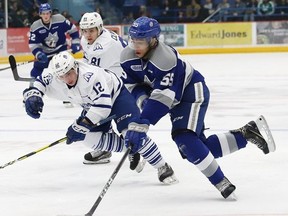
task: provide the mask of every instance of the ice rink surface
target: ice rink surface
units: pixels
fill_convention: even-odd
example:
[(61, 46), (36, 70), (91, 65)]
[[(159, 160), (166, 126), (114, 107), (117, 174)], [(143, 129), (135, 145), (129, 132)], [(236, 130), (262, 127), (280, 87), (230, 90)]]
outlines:
[[(206, 117), (206, 127), (210, 128), (205, 134), (221, 133), (241, 127), (249, 121), (255, 119), (261, 114), (265, 116), (274, 137), (277, 148), (274, 153), (264, 155), (254, 144), (248, 144), (246, 148), (217, 160), (225, 174), (236, 187), (237, 201), (225, 200), (200, 172), (195, 166), (182, 159), (170, 136), (170, 126), (169, 117), (165, 116), (157, 125), (151, 127), (149, 134), (157, 143), (165, 159), (173, 168), (180, 182), (176, 185), (166, 186), (160, 184), (157, 177), (157, 171), (148, 164), (140, 174), (129, 171), (129, 163), (126, 161), (94, 214), (102, 216), (229, 216), (271, 216), (288, 215), (288, 146), (287, 142), (288, 122), (288, 53), (248, 54), (190, 55), (185, 56), (205, 77), (211, 92), (211, 101)], [(102, 165), (82, 165), (83, 155), (90, 151), (80, 142), (68, 146), (64, 142), (0, 170), (0, 216), (62, 216), (83, 215), (89, 211), (121, 158), (123, 153), (114, 153), (110, 164)], [(65, 136), (66, 129), (79, 115), (81, 111), (79, 107), (65, 108), (61, 102), (46, 98), (42, 117), (36, 120), (27, 116), (22, 104), (22, 92), (28, 83), (14, 81), (10, 70), (0, 71), (0, 166), (28, 153), (39, 149)], [(33, 64), (18, 67), (20, 75), (27, 76)]]

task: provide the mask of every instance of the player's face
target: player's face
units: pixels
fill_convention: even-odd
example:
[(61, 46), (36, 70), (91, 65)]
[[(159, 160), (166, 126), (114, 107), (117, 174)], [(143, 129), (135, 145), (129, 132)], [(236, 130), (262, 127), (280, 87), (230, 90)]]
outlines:
[(98, 35), (98, 29), (96, 28), (92, 28), (88, 29), (82, 29), (82, 33), (87, 41), (88, 41), (88, 44), (93, 44), (96, 39), (97, 39)]
[(133, 38), (129, 40), (129, 46), (136, 51), (135, 52), (135, 53), (137, 57), (142, 58), (149, 50), (149, 41), (148, 43), (147, 39), (133, 39)]
[(74, 86), (75, 85), (77, 81), (78, 75), (75, 69), (72, 68), (72, 69), (65, 74), (61, 76), (59, 76), (59, 79), (64, 82), (68, 85), (70, 86)]
[(51, 16), (51, 12), (47, 11), (43, 11), (40, 15), (41, 18), (44, 24), (46, 24), (50, 23)]

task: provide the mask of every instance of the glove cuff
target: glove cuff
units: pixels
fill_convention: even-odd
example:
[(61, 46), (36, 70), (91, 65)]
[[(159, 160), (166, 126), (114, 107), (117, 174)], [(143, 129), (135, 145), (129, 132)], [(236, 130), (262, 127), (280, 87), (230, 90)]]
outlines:
[(25, 101), (29, 98), (33, 96), (37, 96), (42, 98), (43, 94), (35, 87), (31, 87), (26, 89), (23, 91), (24, 102)]
[(72, 39), (71, 44), (80, 44), (80, 39), (76, 38), (78, 39)]
[(90, 130), (90, 129), (86, 127), (87, 126), (82, 123), (77, 121), (75, 121), (73, 125), (72, 123), (72, 126), (73, 130), (79, 133), (85, 134), (89, 132)]
[(129, 130), (143, 133), (147, 133), (149, 129), (149, 124), (145, 123), (141, 123), (131, 122), (130, 124), (129, 122), (128, 129)]
[(40, 51), (38, 51), (35, 55), (36, 59), (38, 59), (39, 55), (44, 52)]

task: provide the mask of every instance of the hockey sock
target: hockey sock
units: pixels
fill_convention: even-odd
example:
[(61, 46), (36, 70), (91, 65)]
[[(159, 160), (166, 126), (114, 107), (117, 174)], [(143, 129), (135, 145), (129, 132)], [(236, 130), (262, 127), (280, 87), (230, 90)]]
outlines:
[(174, 139), (179, 149), (187, 158), (187, 160), (194, 164), (209, 180), (213, 185), (215, 185), (221, 181), (224, 177), (224, 175), (214, 157), (207, 147), (197, 136), (194, 132), (183, 132), (185, 133), (180, 133), (174, 137)]
[(240, 149), (246, 147), (247, 143), (246, 139), (239, 132), (237, 133), (233, 133), (227, 132), (229, 133), (226, 133), (214, 135), (209, 136), (205, 142), (204, 142), (215, 158), (218, 158), (232, 153), (239, 150)]
[(165, 165), (165, 162), (161, 155), (161, 154), (156, 144), (148, 137), (147, 136), (145, 144), (143, 146), (139, 151), (139, 152), (145, 160), (155, 168), (158, 168)]

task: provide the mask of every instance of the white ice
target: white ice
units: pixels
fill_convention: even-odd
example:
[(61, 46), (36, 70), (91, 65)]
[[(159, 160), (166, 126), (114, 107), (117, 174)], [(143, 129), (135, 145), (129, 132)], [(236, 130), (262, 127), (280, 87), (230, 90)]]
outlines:
[[(190, 55), (185, 57), (205, 76), (211, 92), (211, 101), (206, 117), (207, 134), (220, 133), (243, 126), (249, 121), (255, 119), (261, 114), (265, 116), (274, 137), (277, 147), (275, 152), (265, 155), (254, 144), (248, 144), (246, 148), (217, 160), (226, 176), (236, 185), (237, 201), (225, 200), (200, 172), (195, 166), (182, 159), (170, 136), (170, 123), (167, 115), (155, 126), (151, 127), (149, 134), (157, 143), (165, 159), (173, 168), (180, 182), (176, 185), (164, 186), (159, 183), (156, 170), (147, 164), (141, 174), (130, 171), (128, 161), (125, 162), (114, 181), (96, 210), (94, 215), (109, 216), (230, 216), (288, 215), (288, 146), (287, 142), (288, 122), (288, 53), (259, 53), (257, 54), (224, 54)], [(82, 158), (89, 150), (81, 142), (68, 145), (62, 143), (47, 149), (32, 156), (0, 170), (0, 216), (48, 216), (83, 215), (88, 212), (99, 195), (123, 154), (114, 152), (110, 165), (82, 165)], [(82, 111), (79, 107), (67, 109), (58, 101), (46, 98), (42, 117), (36, 120), (27, 116), (22, 104), (22, 91), (29, 83), (14, 81), (10, 70), (0, 71), (0, 166), (26, 154), (37, 150), (65, 136), (67, 128)], [(28, 76), (32, 64), (17, 68), (22, 76)]]

